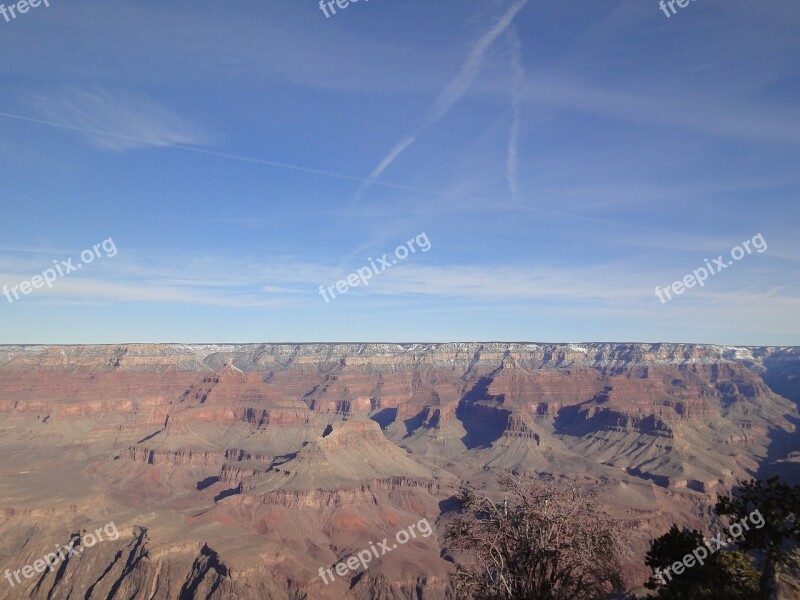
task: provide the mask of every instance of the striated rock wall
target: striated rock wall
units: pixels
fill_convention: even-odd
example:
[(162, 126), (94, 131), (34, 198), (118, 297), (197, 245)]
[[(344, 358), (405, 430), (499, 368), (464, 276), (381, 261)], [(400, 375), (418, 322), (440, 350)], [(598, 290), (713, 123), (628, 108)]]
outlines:
[(460, 485), (468, 484), (495, 494), (496, 475), (509, 469), (532, 477), (549, 475), (604, 490), (604, 500), (641, 539), (660, 533), (674, 521), (703, 528), (715, 495), (769, 461), (785, 461), (800, 391), (797, 385), (800, 353), (797, 348), (747, 348), (678, 344), (557, 344), (479, 342), (438, 344), (300, 344), (48, 346), (0, 346), (0, 474), (7, 497), (0, 506), (0, 559), (11, 537), (27, 549), (34, 536), (29, 520), (42, 519), (39, 535), (63, 521), (80, 522), (92, 511), (130, 520), (125, 538), (107, 545), (23, 590), (29, 598), (70, 597), (168, 598), (181, 597), (299, 598), (448, 597), (445, 543), (434, 536), (425, 546), (420, 540), (336, 588), (323, 588), (316, 571), (424, 516), (446, 523)]

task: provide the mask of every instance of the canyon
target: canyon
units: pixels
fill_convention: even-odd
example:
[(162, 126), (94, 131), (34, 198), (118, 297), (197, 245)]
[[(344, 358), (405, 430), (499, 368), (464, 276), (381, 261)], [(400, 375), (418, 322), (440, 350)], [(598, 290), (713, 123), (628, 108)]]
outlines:
[[(467, 342), (463, 343), (167, 344), (0, 347), (0, 569), (19, 569), (47, 553), (55, 545), (113, 520), (121, 534), (13, 587), (0, 581), (0, 598), (236, 599), (451, 599), (448, 578), (452, 562), (443, 535), (464, 485), (496, 495), (498, 475), (510, 471), (522, 477), (568, 481), (595, 491), (606, 510), (628, 530), (633, 556), (624, 573), (633, 591), (650, 575), (642, 560), (650, 541), (676, 523), (710, 532), (717, 526), (710, 506), (741, 479), (778, 474), (791, 483), (800, 483), (800, 443), (795, 430), (800, 400), (800, 347), (734, 347), (696, 344)], [(318, 573), (423, 518), (434, 526), (434, 535), (410, 541), (351, 577), (324, 584)]]

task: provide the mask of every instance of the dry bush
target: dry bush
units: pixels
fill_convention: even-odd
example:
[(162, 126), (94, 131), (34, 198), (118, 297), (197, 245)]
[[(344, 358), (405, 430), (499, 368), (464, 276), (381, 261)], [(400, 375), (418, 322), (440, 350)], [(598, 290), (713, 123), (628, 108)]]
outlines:
[(452, 581), (458, 598), (472, 598), (478, 600), (600, 600), (621, 592), (623, 585), (620, 573), (623, 560), (629, 553), (620, 526), (597, 505), (595, 495), (571, 486), (564, 486), (549, 482), (528, 481), (512, 476), (502, 476), (500, 482), (506, 498), (498, 503), (469, 490), (463, 491), (460, 497), (462, 512), (449, 526), (446, 536), (450, 546), (463, 560), (457, 564)]

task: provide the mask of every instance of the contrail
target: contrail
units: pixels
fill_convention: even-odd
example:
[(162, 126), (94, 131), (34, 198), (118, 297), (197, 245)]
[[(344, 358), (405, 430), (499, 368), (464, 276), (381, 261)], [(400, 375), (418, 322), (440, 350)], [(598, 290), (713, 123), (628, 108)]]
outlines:
[(398, 156), (415, 142), (419, 136), (441, 119), (465, 93), (479, 71), (485, 52), (498, 37), (502, 35), (511, 24), (514, 18), (528, 2), (528, 0), (517, 0), (489, 32), (483, 35), (469, 53), (458, 74), (437, 97), (429, 110), (422, 123), (413, 133), (405, 137), (392, 148), (387, 155), (376, 167), (350, 200), (351, 206), (359, 200), (367, 190), (391, 164)]
[[(351, 181), (367, 183), (389, 188), (415, 192), (442, 198), (452, 198), (471, 201), (482, 202), (496, 206), (496, 199), (483, 198), (471, 195), (450, 193), (426, 188), (368, 180), (361, 177), (350, 176), (302, 166), (214, 151), (187, 146), (172, 144), (168, 145), (141, 138), (48, 121), (30, 117), (0, 112), (0, 117), (8, 118), (97, 135), (104, 135), (122, 138), (164, 148), (172, 148), (189, 152), (258, 164), (272, 167), (291, 170)], [(554, 216), (608, 225), (615, 225), (623, 227), (633, 227), (628, 223), (620, 222), (601, 218), (536, 207), (536, 208), (517, 204), (514, 209)], [(675, 233), (636, 225), (636, 230), (645, 229), (675, 235)], [(523, 5), (529, 1), (524, 0)]]
[[(122, 138), (163, 148), (171, 148), (211, 156), (263, 165), (352, 181), (367, 183), (367, 179), (285, 163), (208, 150), (187, 146), (173, 144), (165, 145), (159, 142), (122, 134), (107, 132), (76, 126), (52, 122), (35, 118), (0, 112), (0, 116), (64, 129), (99, 135), (104, 135)], [(496, 201), (469, 195), (449, 193), (431, 189), (376, 181), (369, 184), (445, 198), (451, 198), (496, 204)], [(513, 208), (559, 217), (563, 217), (604, 224), (626, 226), (627, 224), (594, 217), (563, 212), (549, 209), (516, 206)]]
[(524, 72), (521, 62), (521, 52), (520, 41), (513, 27), (508, 31), (508, 37), (511, 55), (512, 82), (511, 91), (511, 101), (513, 113), (513, 119), (511, 125), (507, 156), (506, 178), (509, 186), (512, 204), (519, 205), (518, 164), (519, 166), (518, 148), (521, 114), (521, 101), (524, 82)]
[[(137, 142), (161, 148), (171, 148), (194, 153), (263, 165), (283, 169), (290, 170), (362, 183), (366, 183), (368, 179), (303, 166), (209, 150), (195, 147), (176, 144), (169, 144), (123, 134), (101, 131), (89, 128), (53, 122), (45, 120), (2, 112), (0, 112), (0, 117), (24, 121), (69, 130), (96, 135), (113, 137)], [(430, 193), (430, 190), (397, 184), (377, 182), (375, 185), (408, 191)]]

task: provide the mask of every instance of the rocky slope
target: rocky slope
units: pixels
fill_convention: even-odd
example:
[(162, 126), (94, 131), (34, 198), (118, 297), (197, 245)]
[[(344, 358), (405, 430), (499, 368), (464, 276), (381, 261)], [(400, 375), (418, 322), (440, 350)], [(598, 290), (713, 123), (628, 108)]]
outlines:
[[(709, 530), (708, 505), (739, 478), (777, 471), (791, 478), (800, 475), (800, 444), (794, 435), (800, 391), (800, 348), (744, 348), (671, 344), (547, 344), (494, 342), (437, 344), (293, 344), (73, 346), (0, 346), (0, 568), (20, 569), (81, 529), (113, 520), (123, 532), (119, 540), (100, 544), (53, 572), (46, 571), (14, 587), (0, 581), (0, 598), (276, 598), (445, 598), (449, 594), (441, 534), (454, 507), (453, 497), (464, 483), (493, 492), (498, 474), (507, 469), (533, 477), (549, 474), (595, 488), (610, 511), (629, 526), (638, 556), (627, 572), (632, 587), (645, 578), (640, 558), (650, 536), (661, 534), (673, 521)], [(426, 517), (437, 533), (410, 541), (363, 569), (325, 585), (317, 573)]]

